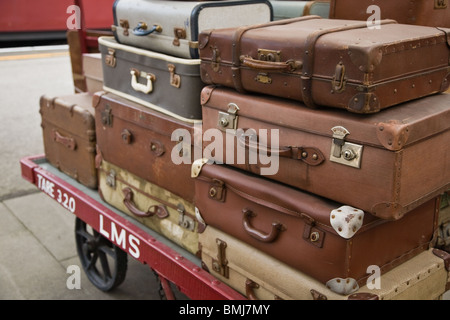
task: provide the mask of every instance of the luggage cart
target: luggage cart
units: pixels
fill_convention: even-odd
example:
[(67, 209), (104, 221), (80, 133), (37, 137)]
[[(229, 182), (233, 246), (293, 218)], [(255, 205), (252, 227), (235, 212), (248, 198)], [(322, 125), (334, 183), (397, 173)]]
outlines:
[(100, 290), (108, 291), (118, 286), (125, 279), (128, 254), (140, 262), (149, 266), (158, 276), (165, 295), (168, 300), (174, 299), (174, 294), (170, 286), (170, 282), (177, 286), (181, 292), (191, 299), (196, 300), (245, 300), (246, 298), (201, 268), (201, 260), (161, 235), (139, 223), (101, 200), (97, 191), (87, 188), (49, 164), (43, 155), (23, 157), (20, 161), (22, 177), (76, 216), (75, 231), (76, 244), (79, 257), (84, 270), (90, 281)]

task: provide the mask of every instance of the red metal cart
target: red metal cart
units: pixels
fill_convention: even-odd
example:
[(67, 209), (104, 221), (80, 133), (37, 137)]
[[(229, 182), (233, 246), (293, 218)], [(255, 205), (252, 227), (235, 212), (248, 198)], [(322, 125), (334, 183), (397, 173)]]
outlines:
[(70, 212), (76, 216), (76, 225), (75, 229), (77, 250), (84, 269), (90, 281), (98, 288), (105, 291), (110, 290), (119, 285), (124, 280), (126, 271), (126, 259), (128, 255), (149, 266), (159, 277), (167, 299), (173, 299), (174, 295), (169, 285), (170, 281), (177, 286), (182, 293), (194, 300), (242, 300), (246, 298), (218, 280), (201, 268), (201, 260), (157, 233), (136, 222), (131, 218), (110, 206), (100, 199), (98, 192), (85, 187), (50, 165), (46, 160), (44, 155), (24, 157), (20, 162), (22, 177), (31, 183)]

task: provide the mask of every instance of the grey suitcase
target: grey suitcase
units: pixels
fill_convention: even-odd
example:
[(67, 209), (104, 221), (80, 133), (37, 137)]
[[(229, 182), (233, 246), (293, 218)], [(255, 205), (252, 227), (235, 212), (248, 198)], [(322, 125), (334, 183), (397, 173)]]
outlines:
[(272, 21), (272, 7), (269, 1), (265, 0), (215, 1), (189, 1), (117, 0), (113, 6), (114, 24), (112, 29), (117, 41), (121, 43), (152, 50), (184, 58), (198, 58), (198, 34), (203, 30), (263, 23)]
[(202, 119), (202, 113), (200, 99), (201, 91), (204, 85), (200, 77), (200, 59), (184, 59), (156, 52), (118, 43), (113, 37), (100, 37), (98, 41), (102, 57), (103, 81), (103, 89), (107, 91), (152, 109), (174, 117), (180, 120), (193, 123)]

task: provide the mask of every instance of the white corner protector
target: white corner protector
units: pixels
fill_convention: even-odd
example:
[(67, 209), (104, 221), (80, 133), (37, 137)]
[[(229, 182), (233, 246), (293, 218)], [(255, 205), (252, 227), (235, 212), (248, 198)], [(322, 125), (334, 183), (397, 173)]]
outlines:
[(339, 235), (344, 238), (347, 239), (351, 238), (361, 227), (363, 223), (364, 211), (354, 208), (350, 206), (342, 206), (338, 208), (331, 211), (330, 216), (330, 224)]
[(204, 225), (206, 225), (206, 224), (202, 217), (200, 212), (196, 206), (195, 209), (195, 215), (198, 222)]
[(351, 278), (345, 278), (347, 279), (339, 278), (335, 278), (330, 280), (326, 283), (327, 288), (328, 288), (332, 291), (338, 294), (344, 295), (348, 295), (353, 293), (357, 291), (359, 288), (359, 286), (355, 279)]
[(208, 163), (209, 159), (205, 158), (201, 158), (203, 159), (198, 159), (194, 161), (191, 167), (191, 178), (195, 178), (199, 175), (204, 164)]

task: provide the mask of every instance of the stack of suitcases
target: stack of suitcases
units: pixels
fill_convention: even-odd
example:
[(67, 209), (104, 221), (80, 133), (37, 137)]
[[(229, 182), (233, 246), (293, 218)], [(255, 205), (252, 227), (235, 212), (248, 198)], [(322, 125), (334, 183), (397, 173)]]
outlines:
[[(329, 19), (324, 14), (312, 15), (314, 4), (331, 12), (339, 1), (198, 1), (117, 0), (114, 5), (113, 37), (99, 37), (102, 91), (96, 82), (88, 92), (54, 98), (42, 96), (40, 108), (47, 161), (90, 188), (97, 189), (102, 199), (200, 258), (205, 270), (251, 299), (437, 299), (449, 288), (450, 241), (448, 193), (450, 188), (450, 94), (446, 93), (450, 83), (450, 30), (440, 26), (402, 24), (390, 19), (381, 20), (378, 28), (368, 28), (366, 21)], [(300, 13), (288, 9), (294, 16), (275, 18), (274, 11), (297, 5)]]

